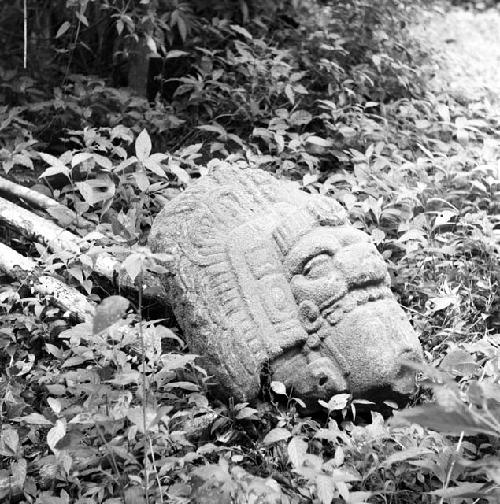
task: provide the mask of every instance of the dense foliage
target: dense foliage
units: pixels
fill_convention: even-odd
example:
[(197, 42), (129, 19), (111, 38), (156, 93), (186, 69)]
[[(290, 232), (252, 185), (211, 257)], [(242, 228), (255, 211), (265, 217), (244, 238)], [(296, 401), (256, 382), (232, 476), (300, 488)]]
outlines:
[[(500, 419), (500, 271), (498, 230), (500, 226), (499, 119), (493, 96), (450, 91), (445, 79), (447, 63), (417, 30), (423, 7), (397, 0), (320, 2), (168, 1), (95, 2), (86, 0), (28, 1), (27, 46), (22, 42), (23, 4), (10, 0), (0, 5), (0, 161), (5, 176), (32, 184), (96, 225), (80, 254), (53, 253), (6, 230), (2, 239), (39, 258), (40, 264), (101, 303), (93, 324), (76, 324), (47, 300), (31, 294), (29, 286), (4, 279), (0, 294), (1, 427), (0, 436), (0, 500), (7, 502), (61, 503), (170, 502), (347, 502), (351, 503), (498, 502)], [(346, 207), (354, 224), (370, 234), (389, 264), (394, 289), (420, 335), (429, 364), (420, 370), (425, 378), (415, 406), (387, 421), (369, 406), (342, 393), (323, 403), (324, 414), (312, 418), (300, 414), (302, 404), (274, 381), (260, 404), (220, 404), (207, 393), (209, 378), (186, 350), (178, 330), (140, 299), (124, 300), (116, 286), (103, 286), (93, 274), (94, 258), (104, 254), (119, 257), (130, 277), (142, 285), (144, 273), (168, 267), (143, 248), (153, 218), (169, 199), (216, 163), (258, 167), (297, 181), (305, 191), (330, 195)], [(163, 57), (162, 75), (152, 102), (123, 86), (134, 67), (134, 50)], [(71, 229), (67, 215), (55, 212), (52, 217)]]

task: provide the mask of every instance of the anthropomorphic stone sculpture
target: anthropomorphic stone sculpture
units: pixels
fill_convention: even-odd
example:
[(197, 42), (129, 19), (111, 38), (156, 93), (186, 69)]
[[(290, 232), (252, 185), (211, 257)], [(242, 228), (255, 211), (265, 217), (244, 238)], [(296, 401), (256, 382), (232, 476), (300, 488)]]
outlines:
[(383, 259), (365, 233), (351, 226), (342, 207), (333, 198), (301, 192), (293, 182), (278, 180), (262, 170), (237, 168), (222, 163), (165, 206), (151, 229), (150, 246), (154, 252), (173, 251), (176, 258), (172, 273), (165, 278), (168, 297), (191, 350), (200, 355), (202, 364), (215, 377), (220, 394), (250, 401), (258, 395), (264, 371), (294, 390), (293, 394), (312, 404), (342, 391), (370, 399), (403, 397), (414, 391), (414, 372), (403, 362), (420, 360), (422, 353), (418, 339), (403, 311), (391, 293), (389, 275)]

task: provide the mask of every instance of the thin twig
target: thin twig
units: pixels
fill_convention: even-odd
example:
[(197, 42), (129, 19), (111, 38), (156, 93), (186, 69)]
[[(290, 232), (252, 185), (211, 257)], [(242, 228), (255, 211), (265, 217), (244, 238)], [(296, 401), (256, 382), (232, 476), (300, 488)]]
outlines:
[[(159, 475), (158, 470), (155, 470), (155, 473), (159, 491), (160, 500), (161, 504), (164, 504), (162, 487)], [(152, 442), (151, 438), (149, 438), (150, 451), (153, 461), (154, 459), (154, 451)]]
[[(443, 490), (447, 489), (450, 482), (451, 476), (457, 459), (453, 459), (450, 464), (450, 466), (447, 472), (447, 474), (446, 479), (443, 485)], [(464, 436), (464, 431), (461, 431), (460, 437), (458, 443), (457, 441), (456, 451), (457, 455), (460, 451)], [(439, 502), (439, 504), (443, 504), (444, 502), (444, 496), (442, 496)]]
[(27, 55), (28, 33), (27, 16), (28, 18), (27, 11), (27, 0), (24, 0), (23, 9), (23, 20), (24, 40), (23, 61), (23, 65), (24, 69), (27, 69)]
[(142, 315), (143, 301), (143, 286), (144, 282), (142, 265), (139, 277), (140, 284), (138, 291), (138, 298), (139, 304), (138, 308), (139, 324), (139, 332), (141, 344), (142, 362), (142, 410), (144, 438), (143, 437), (144, 449), (144, 490), (145, 504), (149, 504), (148, 491), (148, 472), (147, 468), (148, 458), (148, 444), (147, 421), (146, 376), (146, 357)]

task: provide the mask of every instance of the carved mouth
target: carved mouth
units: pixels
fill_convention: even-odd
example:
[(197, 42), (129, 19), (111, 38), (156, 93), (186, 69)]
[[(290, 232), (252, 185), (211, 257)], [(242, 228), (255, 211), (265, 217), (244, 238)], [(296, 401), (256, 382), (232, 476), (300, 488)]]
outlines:
[(393, 298), (392, 293), (389, 287), (383, 283), (377, 282), (376, 285), (365, 285), (352, 290), (345, 296), (339, 299), (333, 298), (322, 305), (320, 309), (322, 316), (332, 325), (337, 324), (343, 317), (346, 314), (358, 307), (365, 304), (387, 298)]

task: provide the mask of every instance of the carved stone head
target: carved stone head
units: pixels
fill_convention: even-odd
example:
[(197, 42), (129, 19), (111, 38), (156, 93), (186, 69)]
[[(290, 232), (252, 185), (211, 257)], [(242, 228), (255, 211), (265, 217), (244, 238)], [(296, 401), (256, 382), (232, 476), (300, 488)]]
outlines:
[(422, 352), (417, 336), (392, 294), (386, 265), (367, 235), (351, 226), (342, 207), (333, 199), (300, 191), (292, 182), (278, 180), (261, 170), (243, 169), (221, 164), (168, 204), (156, 218), (150, 235), (150, 246), (154, 252), (174, 251), (176, 263), (171, 275), (166, 276), (168, 297), (191, 350), (201, 356), (202, 363), (217, 380), (220, 394), (250, 401), (258, 395), (264, 368), (272, 373), (272, 379), (280, 381), (294, 390), (294, 396), (303, 398), (310, 404), (340, 392), (349, 392), (356, 396), (371, 398), (397, 398), (411, 393), (414, 388), (414, 373), (402, 364), (408, 360), (420, 360)]

